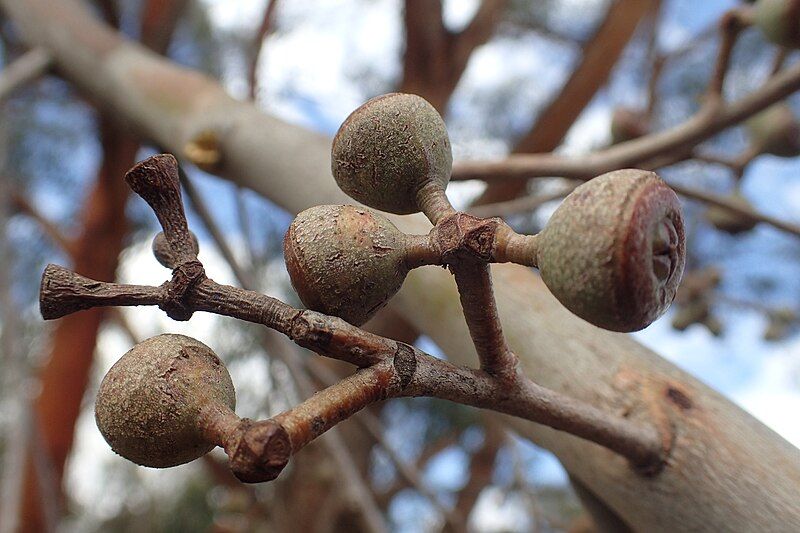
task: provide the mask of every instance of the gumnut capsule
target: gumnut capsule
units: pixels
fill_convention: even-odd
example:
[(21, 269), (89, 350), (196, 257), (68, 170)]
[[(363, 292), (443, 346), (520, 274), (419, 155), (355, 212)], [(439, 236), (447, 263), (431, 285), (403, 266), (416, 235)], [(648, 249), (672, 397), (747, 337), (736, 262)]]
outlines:
[(345, 205), (325, 205), (311, 208), (300, 213), (291, 224), (284, 238), (284, 256), (292, 284), (304, 304), (310, 309), (339, 317), (355, 325), (361, 325), (382, 308), (401, 286), (408, 272), (405, 262), (405, 236), (386, 218), (367, 209)]
[(758, 0), (755, 4), (755, 24), (769, 41), (775, 44), (789, 48), (800, 48), (800, 0)]
[(150, 467), (165, 468), (187, 463), (208, 453), (214, 446), (201, 435), (202, 415), (205, 409), (221, 406), (232, 410), (235, 406), (235, 391), (228, 371), (213, 351), (201, 342), (186, 336), (174, 334), (163, 334), (143, 341), (132, 348), (108, 371), (100, 386), (96, 401), (95, 416), (98, 427), (106, 440), (116, 453), (137, 464)]
[(450, 143), (444, 122), (434, 107), (423, 98), (412, 94), (392, 93), (373, 98), (352, 112), (338, 130), (332, 144), (332, 171), (337, 184), (346, 194), (369, 207), (398, 214), (408, 214), (420, 211), (418, 195), (423, 188), (432, 187), (443, 190), (449, 181), (452, 167), (452, 156)]
[[(176, 267), (176, 260), (173, 252), (163, 232), (163, 231), (156, 234), (152, 242), (152, 252), (159, 263), (164, 267), (172, 269)], [(195, 254), (199, 253), (199, 244), (197, 238), (193, 232), (190, 233), (193, 249)]]
[[(717, 205), (713, 205), (706, 211), (706, 219), (717, 229), (733, 235), (735, 235), (752, 230), (756, 226), (756, 221), (751, 218), (732, 211), (722, 206)], [(730, 203), (747, 210), (752, 210), (752, 204), (743, 196), (738, 191), (724, 198)]]
[(747, 121), (746, 125), (751, 137), (752, 145), (762, 153), (766, 153), (782, 157), (795, 157), (800, 155), (800, 126), (791, 108), (785, 102), (774, 105), (755, 115)]
[(543, 281), (562, 304), (576, 315), (601, 328), (623, 332), (635, 331), (643, 328), (662, 315), (674, 298), (682, 275), (685, 259), (684, 227), (678, 199), (673, 191), (654, 173), (640, 170), (627, 169), (607, 173), (582, 184), (569, 195), (555, 212), (538, 238), (537, 261)]

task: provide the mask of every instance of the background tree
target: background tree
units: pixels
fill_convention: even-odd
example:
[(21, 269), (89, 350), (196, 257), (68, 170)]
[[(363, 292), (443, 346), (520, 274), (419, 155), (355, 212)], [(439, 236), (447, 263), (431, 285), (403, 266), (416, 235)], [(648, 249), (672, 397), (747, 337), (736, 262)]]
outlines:
[[(753, 304), (774, 321), (782, 306), (797, 302), (796, 266), (797, 240), (761, 228), (767, 224), (796, 235), (797, 227), (778, 209), (773, 217), (757, 213), (752, 205), (716, 193), (728, 180), (766, 198), (789, 185), (765, 176), (778, 165), (771, 157), (754, 159), (739, 131), (726, 129), (794, 92), (800, 85), (792, 55), (764, 42), (758, 30), (739, 31), (737, 18), (730, 15), (676, 47), (665, 36), (677, 9), (672, 2), (583, 2), (581, 22), (564, 13), (564, 3), (484, 2), (459, 29), (437, 2), (407, 2), (402, 13), (406, 38), (401, 79), (367, 64), (349, 66), (355, 74), (347, 105), (323, 114), (316, 127), (327, 131), (365, 97), (397, 87), (427, 96), (447, 116), (456, 146), (474, 158), (497, 156), (486, 148), (505, 142), (520, 154), (556, 150), (577, 119), (624, 93), (623, 104), (640, 109), (654, 134), (578, 157), (516, 155), (503, 160), (465, 162), (456, 166), (456, 178), (480, 178), (492, 183), (479, 200), (483, 214), (508, 213), (518, 227), (536, 228), (549, 210), (535, 207), (574, 185), (557, 179), (528, 181), (524, 178), (563, 176), (582, 180), (623, 165), (658, 169), (687, 197), (731, 208), (734, 225), (707, 214), (714, 226), (745, 232), (739, 237), (726, 237), (705, 222), (702, 206), (687, 204), (688, 216), (697, 221), (691, 237), (691, 266), (725, 265), (722, 287), (699, 282), (680, 310), (695, 308), (694, 320), (716, 330), (712, 311)], [(570, 472), (597, 525), (609, 517), (639, 529), (728, 528), (739, 519), (760, 528), (797, 519), (798, 451), (720, 397), (632, 341), (568, 318), (529, 271), (505, 267), (495, 269), (501, 317), (528, 374), (547, 386), (637, 417), (655, 404), (675, 431), (676, 447), (667, 471), (655, 479), (640, 478), (602, 449), (530, 423), (507, 421), (514, 430), (553, 451)], [(44, 258), (60, 252), (79, 273), (112, 281), (126, 232), (119, 215), (127, 195), (119, 178), (135, 159), (136, 142), (114, 141), (113, 125), (98, 127), (85, 117), (89, 108), (61, 82), (49, 78), (16, 93), (6, 104), (7, 168), (15, 209), (36, 220), (61, 252), (18, 246), (35, 230), (12, 211), (10, 254), (3, 254), (13, 281), (4, 314), (4, 337), (23, 366), (36, 365), (35, 346), (48, 353), (28, 432), (15, 423), (6, 464), (11, 466), (29, 452), (21, 475), (3, 474), (8, 495), (25, 485), (22, 524), (34, 530), (62, 519), (65, 507), (59, 489), (103, 314), (92, 312), (62, 320), (49, 340), (31, 344), (20, 327), (9, 328), (15, 309), (30, 309), (21, 318), (35, 336), (38, 328), (32, 303)], [(295, 211), (320, 203), (344, 201), (329, 175), (329, 140), (258, 113), (251, 105), (229, 99), (213, 81), (157, 60), (122, 41), (76, 2), (4, 2), (6, 56), (22, 56), (22, 42), (34, 47), (86, 98), (129, 132)], [(420, 444), (394, 451), (373, 417), (361, 422), (368, 431), (345, 424), (347, 447), (337, 436), (307, 456), (267, 497), (232, 485), (229, 492), (245, 500), (248, 519), (288, 528), (305, 519), (339, 527), (378, 528), (383, 507), (396, 519), (391, 505), (421, 506), (393, 486), (381, 498), (369, 495), (379, 473), (408, 482), (452, 528), (461, 528), (495, 454), (518, 447), (484, 429), (482, 438), (468, 435), (484, 424), (474, 412), (430, 402), (390, 408), (381, 417), (406, 429), (419, 416), (425, 421)], [(203, 4), (187, 10), (170, 54), (177, 60), (221, 76), (235, 93), (257, 95), (268, 108), (306, 89), (257, 75), (252, 44), (238, 35), (209, 33)], [(443, 272), (424, 271), (411, 277), (388, 311), (401, 314), (408, 324), (388, 317), (374, 327), (392, 337), (413, 341), (421, 330), (457, 363), (475, 359), (452, 286)], [(431, 489), (405, 461), (369, 460), (375, 437), (388, 456), (398, 452), (423, 457), (454, 442), (473, 453), (473, 474), (451, 510), (447, 491)], [(502, 78), (488, 90), (475, 84), (482, 74), (475, 50), (491, 39), (512, 49), (528, 46), (542, 54), (564, 54), (545, 90), (525, 91), (542, 77)], [(275, 226), (272, 243), (239, 255), (223, 250), (242, 286), (266, 279), (286, 220), (245, 193), (238, 207), (246, 243), (261, 239), (262, 225)], [(98, 5), (105, 19), (157, 49), (165, 47), (181, 6), (176, 2), (127, 3)], [(304, 398), (338, 368), (309, 370), (271, 361), (275, 397), (282, 387)], [(256, 37), (300, 33), (303, 19), (269, 1)], [(98, 154), (82, 155), (94, 130), (103, 131), (103, 165), (92, 194), (81, 177)], [(745, 258), (766, 255), (788, 265), (772, 273)], [(346, 495), (334, 504), (328, 496), (339, 481), (329, 465), (348, 480)], [(518, 475), (504, 484), (508, 493), (531, 496)], [(130, 206), (135, 228), (147, 224), (142, 208)], [(211, 214), (233, 227), (230, 207)], [(274, 361), (288, 348), (271, 344), (266, 351)], [(269, 342), (248, 329), (235, 339)], [(202, 198), (186, 193), (205, 222)], [(89, 198), (82, 218), (72, 209), (85, 195)], [(262, 351), (253, 344), (241, 350), (243, 360)], [(403, 229), (424, 228), (418, 221), (402, 221)], [(747, 275), (732, 275), (730, 265), (743, 265)], [(70, 201), (48, 203), (55, 190)], [(536, 524), (544, 522), (540, 511), (530, 511)], [(494, 204), (529, 192), (514, 203)], [(77, 219), (80, 231), (63, 230)], [(303, 511), (322, 508), (321, 518)], [(336, 460), (311, 459), (313, 453)]]

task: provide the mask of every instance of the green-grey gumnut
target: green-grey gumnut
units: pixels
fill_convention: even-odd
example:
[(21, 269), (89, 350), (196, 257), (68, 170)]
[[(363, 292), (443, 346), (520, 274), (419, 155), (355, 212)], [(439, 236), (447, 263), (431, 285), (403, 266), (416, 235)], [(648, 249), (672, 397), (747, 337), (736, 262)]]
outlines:
[(171, 467), (189, 462), (209, 452), (214, 446), (202, 437), (200, 414), (203, 409), (216, 405), (233, 409), (235, 405), (235, 391), (228, 371), (210, 348), (197, 340), (178, 334), (163, 334), (146, 340), (133, 347), (108, 371), (100, 386), (96, 401), (95, 416), (98, 427), (106, 440), (116, 453), (140, 465), (159, 468)]
[(800, 48), (800, 0), (758, 0), (755, 4), (755, 24), (762, 32), (767, 40), (775, 44), (789, 48)]
[(767, 153), (781, 157), (795, 157), (800, 155), (800, 126), (791, 108), (785, 103), (779, 103), (771, 106), (750, 118), (746, 123), (753, 146), (763, 153)]
[(452, 166), (452, 155), (450, 143), (444, 122), (434, 107), (423, 98), (412, 94), (392, 93), (373, 98), (352, 112), (338, 130), (332, 144), (332, 171), (337, 184), (346, 194), (369, 207), (398, 214), (419, 212), (418, 192), (426, 185), (444, 189), (450, 178)]
[(405, 236), (386, 218), (367, 209), (346, 205), (325, 205), (311, 208), (300, 213), (292, 223), (284, 238), (284, 256), (292, 284), (304, 304), (310, 309), (341, 318), (355, 325), (361, 325), (382, 308), (401, 286), (408, 272), (405, 260)]
[(557, 209), (538, 238), (537, 261), (544, 282), (561, 303), (576, 315), (593, 324), (608, 330), (627, 332), (644, 328), (663, 313), (674, 299), (683, 271), (685, 259), (684, 227), (678, 199), (673, 191), (654, 173), (641, 170), (627, 169), (608, 173), (590, 180), (574, 190)]

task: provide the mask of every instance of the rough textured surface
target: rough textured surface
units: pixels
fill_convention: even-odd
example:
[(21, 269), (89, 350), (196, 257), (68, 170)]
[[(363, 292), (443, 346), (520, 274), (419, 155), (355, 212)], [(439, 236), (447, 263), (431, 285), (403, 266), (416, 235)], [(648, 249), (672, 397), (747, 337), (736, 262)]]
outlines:
[(684, 232), (678, 199), (672, 190), (653, 172), (628, 169), (604, 174), (576, 188), (558, 208), (541, 234), (539, 241), (538, 262), (542, 277), (548, 287), (564, 306), (580, 317), (602, 328), (617, 331), (634, 331), (644, 328), (664, 312), (674, 298), (683, 272), (685, 253)]
[(800, 128), (792, 110), (786, 103), (780, 103), (770, 107), (749, 119), (746, 123), (753, 145), (763, 152), (782, 157), (795, 157), (800, 155)]
[(419, 96), (399, 93), (392, 93), (371, 99), (354, 111), (344, 122), (335, 136), (332, 147), (332, 172), (340, 188), (352, 198), (373, 208), (399, 214), (407, 214), (419, 211), (417, 193), (426, 184), (432, 181), (445, 188), (449, 180), (452, 167), (452, 156), (450, 143), (444, 122), (433, 106)]
[(766, 39), (776, 44), (790, 48), (800, 48), (800, 0), (758, 0), (755, 6), (755, 24), (763, 33)]
[(149, 339), (133, 347), (108, 372), (101, 383), (96, 402), (95, 415), (98, 428), (116, 453), (140, 465), (161, 468), (174, 466), (192, 461), (210, 451), (214, 446), (202, 438), (198, 419), (201, 409), (213, 403), (225, 405), (232, 410), (235, 406), (235, 391), (230, 377), (223, 364), (209, 347), (194, 339), (182, 335), (164, 334)]
[(292, 284), (303, 302), (310, 309), (339, 317), (355, 325), (363, 324), (389, 301), (401, 286), (408, 270), (405, 264), (405, 237), (385, 217), (365, 209), (352, 206), (318, 206), (299, 213), (284, 237), (284, 256)]
[[(706, 215), (707, 220), (717, 229), (734, 235), (751, 230), (756, 226), (757, 222), (751, 218), (746, 217), (717, 205), (713, 205), (707, 210)], [(744, 209), (752, 210), (753, 206), (741, 193), (736, 192), (724, 198), (729, 202), (738, 206)]]

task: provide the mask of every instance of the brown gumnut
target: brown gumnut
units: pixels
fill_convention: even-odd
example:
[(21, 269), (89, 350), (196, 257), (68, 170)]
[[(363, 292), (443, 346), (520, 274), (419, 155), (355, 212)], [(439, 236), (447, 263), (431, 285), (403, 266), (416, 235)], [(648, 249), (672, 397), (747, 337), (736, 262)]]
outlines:
[[(752, 230), (756, 225), (756, 221), (751, 218), (742, 215), (729, 210), (722, 206), (716, 205), (712, 205), (706, 212), (706, 219), (718, 230), (734, 235)], [(739, 192), (735, 192), (725, 198), (728, 202), (748, 210), (752, 209), (752, 204), (743, 196)]]
[(304, 304), (310, 309), (339, 317), (355, 325), (361, 325), (377, 312), (400, 288), (408, 272), (405, 262), (405, 236), (386, 218), (365, 208), (343, 205), (325, 205), (311, 208), (300, 213), (292, 223), (284, 238), (284, 256), (292, 284)]
[(774, 105), (755, 115), (747, 121), (746, 125), (751, 137), (752, 145), (761, 153), (766, 153), (782, 157), (795, 157), (800, 155), (800, 126), (791, 108), (785, 102)]
[(391, 93), (371, 99), (351, 113), (338, 130), (332, 145), (332, 171), (337, 184), (346, 194), (369, 207), (398, 214), (408, 214), (420, 211), (419, 191), (431, 189), (444, 190), (450, 178), (452, 166), (452, 156), (450, 143), (444, 122), (433, 106), (419, 96), (400, 93)]
[(646, 135), (649, 131), (645, 114), (640, 111), (624, 107), (618, 107), (613, 110), (610, 128), (611, 134), (612, 144), (628, 141)]
[(163, 334), (141, 342), (124, 354), (108, 372), (101, 383), (96, 400), (95, 416), (98, 427), (106, 440), (116, 453), (137, 464), (150, 467), (163, 468), (187, 463), (209, 452), (216, 445), (203, 437), (203, 411), (217, 407), (231, 411), (235, 406), (235, 392), (230, 376), (223, 364), (211, 349), (199, 341), (182, 335)]
[(593, 324), (608, 330), (627, 332), (642, 329), (663, 314), (674, 298), (683, 272), (685, 257), (684, 225), (677, 196), (656, 174), (644, 170), (626, 169), (608, 173), (588, 181), (574, 190), (557, 209), (540, 235), (537, 250), (537, 262), (544, 282), (560, 302), (573, 313)]
[(754, 7), (755, 11), (754, 22), (764, 35), (767, 40), (775, 44), (789, 48), (800, 48), (800, 0), (758, 0)]
[[(152, 251), (155, 257), (160, 264), (167, 268), (173, 269), (177, 266), (174, 252), (172, 250), (162, 230), (156, 234), (152, 242)], [(190, 235), (192, 240), (192, 247), (196, 255), (199, 252), (199, 245), (198, 240), (194, 233), (190, 231)]]

